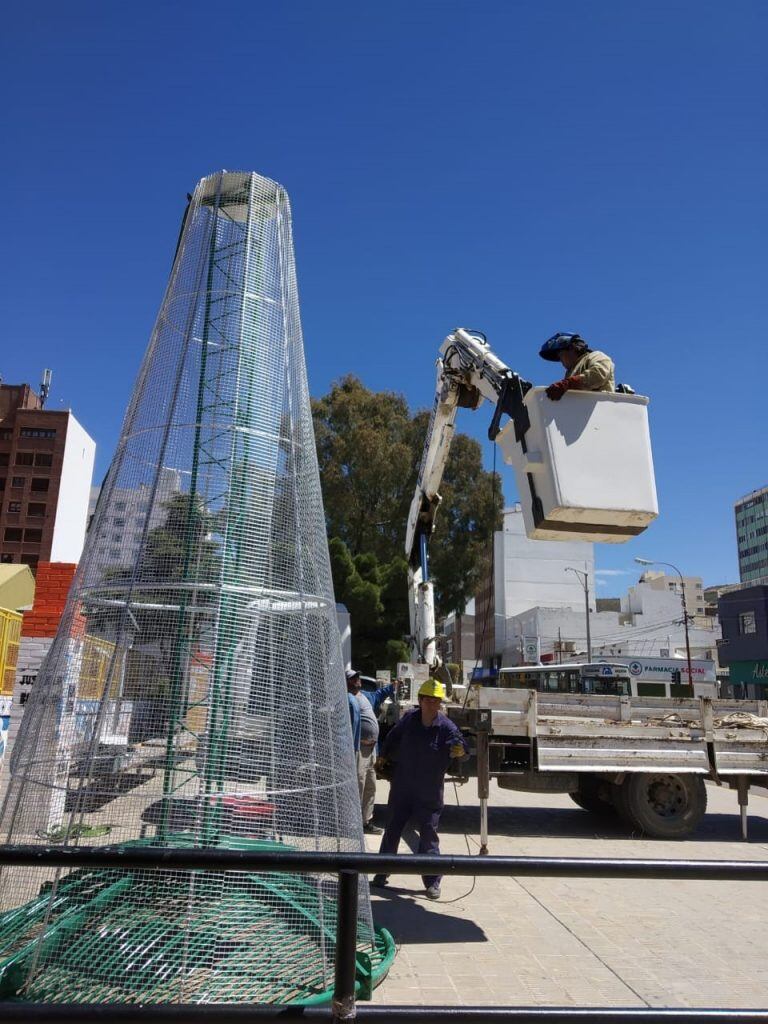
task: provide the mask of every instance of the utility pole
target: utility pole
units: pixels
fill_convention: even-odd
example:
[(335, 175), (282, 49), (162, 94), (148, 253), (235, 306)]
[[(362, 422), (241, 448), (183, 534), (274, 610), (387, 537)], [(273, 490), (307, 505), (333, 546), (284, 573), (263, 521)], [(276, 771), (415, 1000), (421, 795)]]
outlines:
[(564, 571), (570, 571), (575, 573), (580, 580), (585, 596), (586, 629), (587, 655), (588, 662), (591, 663), (592, 659), (591, 629), (590, 618), (589, 591), (589, 580), (587, 571), (583, 571), (570, 567), (566, 567)]
[(635, 562), (641, 565), (649, 566), (654, 565), (662, 565), (673, 569), (678, 575), (680, 579), (682, 609), (686, 651), (688, 682), (691, 692), (691, 697), (694, 694), (690, 646), (688, 617), (684, 578), (680, 569), (671, 563), (654, 560), (649, 560), (635, 557)]

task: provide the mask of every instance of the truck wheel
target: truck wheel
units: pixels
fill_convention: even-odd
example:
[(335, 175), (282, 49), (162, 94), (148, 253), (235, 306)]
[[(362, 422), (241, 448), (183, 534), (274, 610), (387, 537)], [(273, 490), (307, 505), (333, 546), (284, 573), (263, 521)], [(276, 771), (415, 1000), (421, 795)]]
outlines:
[(574, 803), (583, 809), (602, 816), (609, 816), (615, 813), (615, 808), (612, 802), (602, 799), (600, 795), (600, 781), (590, 776), (580, 776), (578, 790), (569, 794)]
[(622, 785), (618, 786), (615, 797), (617, 809), (630, 826), (653, 838), (666, 839), (684, 838), (695, 830), (706, 812), (707, 798), (704, 782), (700, 776), (659, 773), (633, 773), (627, 775)]

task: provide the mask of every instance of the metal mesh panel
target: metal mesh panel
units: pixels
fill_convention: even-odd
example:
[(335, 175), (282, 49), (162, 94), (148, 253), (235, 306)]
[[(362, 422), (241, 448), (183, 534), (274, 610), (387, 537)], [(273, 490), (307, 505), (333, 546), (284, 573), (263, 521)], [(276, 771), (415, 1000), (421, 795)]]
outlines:
[[(167, 290), (132, 396), (57, 637), (39, 675), (11, 759), (11, 779), (2, 817), (2, 837), (6, 842), (238, 847), (263, 845), (329, 851), (363, 849), (361, 818), (300, 327), (288, 198), (281, 186), (255, 174), (222, 172), (201, 180), (190, 202)], [(52, 872), (42, 890), (39, 872), (14, 868), (1, 879), (0, 992), (32, 999), (143, 1001), (307, 1000), (330, 987), (335, 920), (335, 879), (308, 876), (117, 872)], [(376, 951), (367, 888), (361, 894), (360, 948)]]

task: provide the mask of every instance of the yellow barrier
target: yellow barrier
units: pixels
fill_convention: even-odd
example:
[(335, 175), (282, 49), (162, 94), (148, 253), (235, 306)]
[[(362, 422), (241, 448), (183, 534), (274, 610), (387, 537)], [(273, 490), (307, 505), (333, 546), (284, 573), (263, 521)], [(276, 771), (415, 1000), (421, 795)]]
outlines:
[(78, 682), (78, 698), (82, 699), (101, 700), (111, 668), (111, 678), (109, 684), (109, 698), (113, 699), (119, 696), (125, 651), (121, 651), (114, 665), (112, 663), (116, 647), (115, 643), (87, 634), (83, 637), (82, 664)]
[(11, 610), (0, 608), (0, 696), (12, 697), (18, 660), (22, 621), (22, 615)]

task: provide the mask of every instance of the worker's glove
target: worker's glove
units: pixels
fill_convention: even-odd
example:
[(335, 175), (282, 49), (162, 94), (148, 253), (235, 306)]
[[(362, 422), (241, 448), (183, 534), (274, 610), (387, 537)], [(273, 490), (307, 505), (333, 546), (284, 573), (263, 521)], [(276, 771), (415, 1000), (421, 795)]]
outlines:
[(451, 760), (458, 759), (462, 759), (465, 755), (465, 749), (463, 744), (459, 743), (454, 743), (450, 748), (449, 756)]
[(375, 774), (378, 779), (389, 780), (391, 779), (393, 771), (393, 764), (387, 758), (380, 756), (376, 758), (374, 766)]
[(574, 375), (576, 376), (567, 377), (550, 385), (546, 390), (547, 397), (554, 401), (559, 401), (568, 390), (572, 388), (580, 388), (583, 382), (583, 375)]
[(554, 401), (559, 401), (570, 387), (570, 382), (568, 378), (564, 379), (553, 383), (546, 388), (546, 394), (548, 398)]

